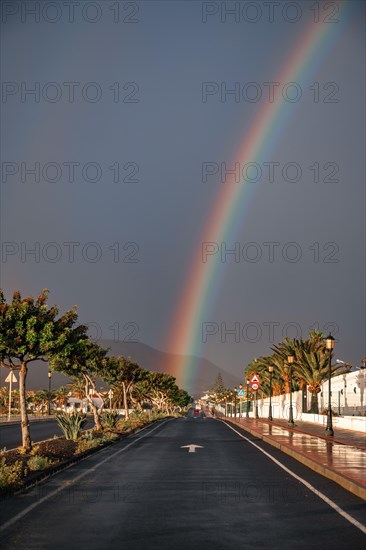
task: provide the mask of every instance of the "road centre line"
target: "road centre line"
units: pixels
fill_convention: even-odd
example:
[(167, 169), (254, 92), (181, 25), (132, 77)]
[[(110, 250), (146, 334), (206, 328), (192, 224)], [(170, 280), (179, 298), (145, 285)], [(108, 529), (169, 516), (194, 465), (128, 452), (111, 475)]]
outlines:
[[(142, 439), (146, 437), (156, 430), (160, 427), (174, 419), (170, 419), (158, 424), (155, 428), (154, 428), (143, 435), (134, 440), (130, 443), (121, 449), (110, 455), (92, 467), (84, 471), (67, 484), (69, 486), (74, 484), (87, 475), (92, 472), (111, 459), (125, 451), (130, 447)], [(48, 500), (59, 493), (66, 487), (62, 486), (56, 489), (36, 502), (32, 504), (14, 516), (0, 527), (0, 532), (4, 531), (22, 518), (41, 504)], [(149, 428), (147, 427), (140, 430), (140, 432)]]
[(330, 499), (324, 494), (319, 491), (315, 487), (288, 468), (270, 454), (248, 438), (239, 432), (225, 421), (220, 421), (222, 422), (233, 431), (260, 451), (287, 473), (304, 485), (311, 491), (318, 496), (327, 504), (332, 508), (340, 515), (349, 522), (360, 530), (366, 535), (366, 526), (361, 523), (350, 515), (345, 511), (338, 506), (335, 502)]

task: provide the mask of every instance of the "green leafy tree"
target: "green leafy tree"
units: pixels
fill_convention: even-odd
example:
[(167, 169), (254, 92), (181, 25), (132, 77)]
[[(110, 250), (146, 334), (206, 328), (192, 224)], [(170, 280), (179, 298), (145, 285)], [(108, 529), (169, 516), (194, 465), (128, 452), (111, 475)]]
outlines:
[(22, 298), (19, 291), (14, 292), (12, 302), (7, 302), (2, 291), (0, 289), (0, 361), (3, 367), (19, 371), (19, 388), (22, 440), (22, 445), (27, 450), (31, 450), (30, 428), (26, 403), (26, 382), (29, 365), (37, 361), (48, 361), (52, 355), (67, 349), (80, 331), (80, 327), (75, 326), (77, 315), (75, 307), (58, 318), (59, 308), (55, 306), (50, 308), (47, 304), (48, 290), (44, 289), (35, 301), (32, 297)]
[(178, 391), (176, 398), (175, 404), (179, 406), (180, 407), (184, 408), (191, 404), (193, 400), (193, 398), (189, 395), (187, 391), (181, 388)]
[(222, 377), (221, 372), (219, 372), (216, 377), (214, 383), (212, 387), (207, 393), (208, 398), (209, 402), (214, 404), (217, 405), (223, 402), (226, 389), (224, 385)]
[(110, 356), (107, 360), (107, 366), (104, 379), (111, 385), (116, 398), (123, 402), (123, 407), (126, 412), (126, 417), (129, 417), (129, 404), (132, 400), (132, 394), (134, 386), (146, 376), (146, 372), (135, 362), (128, 358), (121, 356)]
[(178, 404), (179, 398), (179, 389), (175, 382), (176, 379), (171, 375), (164, 373), (149, 372), (145, 384), (147, 384), (147, 394), (151, 402), (159, 409), (169, 414), (174, 406)]
[(222, 377), (221, 372), (219, 372), (215, 380), (214, 384), (212, 388), (212, 391), (219, 394), (223, 393), (225, 391), (225, 387), (223, 382), (223, 378)]
[[(107, 365), (108, 363), (106, 356), (107, 350), (102, 348), (98, 344), (91, 341), (86, 335), (86, 328), (67, 350), (63, 350), (59, 353), (53, 355), (50, 360), (50, 366), (54, 369), (61, 372), (66, 375), (72, 377), (80, 378), (84, 381), (85, 389), (85, 395), (93, 413), (95, 425), (98, 432), (103, 430), (100, 417), (104, 402), (104, 398), (101, 393), (97, 391), (96, 382), (97, 377), (105, 379)], [(94, 402), (92, 397), (89, 392), (89, 387), (101, 400), (102, 404), (99, 410)]]

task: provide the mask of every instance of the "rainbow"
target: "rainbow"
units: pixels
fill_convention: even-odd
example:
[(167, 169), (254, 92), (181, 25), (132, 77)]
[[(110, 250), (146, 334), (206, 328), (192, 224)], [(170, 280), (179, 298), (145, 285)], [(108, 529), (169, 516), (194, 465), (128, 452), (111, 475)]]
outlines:
[[(236, 183), (227, 181), (221, 185), (196, 247), (182, 291), (173, 318), (167, 340), (167, 347), (177, 353), (174, 365), (170, 365), (169, 371), (173, 373), (179, 385), (186, 388), (192, 387), (198, 373), (194, 356), (199, 356), (201, 347), (202, 322), (207, 318), (218, 291), (224, 268), (218, 268), (214, 261), (202, 262), (202, 243), (221, 243), (234, 238), (241, 224), (255, 186), (247, 182)], [(302, 34), (291, 54), (284, 64), (275, 81), (282, 83), (298, 82), (304, 91), (309, 84), (309, 80), (316, 72), (338, 38), (346, 20), (345, 14), (349, 15), (351, 2), (339, 2), (338, 23), (332, 24), (319, 22), (310, 24)], [(296, 105), (287, 103), (280, 93), (276, 93), (273, 102), (266, 102), (259, 110), (248, 129), (231, 165), (238, 161), (242, 165), (249, 162), (259, 162), (263, 158), (268, 160), (270, 153), (277, 144), (290, 117), (296, 110)], [(286, 110), (286, 105), (291, 107)]]

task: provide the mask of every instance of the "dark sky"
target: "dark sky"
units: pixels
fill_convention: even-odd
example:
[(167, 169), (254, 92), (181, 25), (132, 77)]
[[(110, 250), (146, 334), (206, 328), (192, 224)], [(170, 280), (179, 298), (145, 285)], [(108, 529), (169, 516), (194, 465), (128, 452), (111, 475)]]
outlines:
[[(284, 335), (305, 337), (312, 327), (334, 331), (337, 358), (359, 365), (365, 351), (365, 171), (365, 113), (364, 2), (279, 2), (271, 19), (267, 2), (236, 2), (160, 1), (117, 2), (80, 2), (72, 8), (63, 2), (2, 2), (2, 81), (1, 284), (9, 298), (17, 287), (27, 296), (49, 287), (51, 303), (60, 304), (62, 311), (78, 303), (81, 322), (89, 322), (94, 337), (106, 339), (132, 337), (164, 351), (178, 352), (168, 337), (201, 234), (222, 184), (217, 174), (202, 182), (202, 162), (231, 163), (252, 122), (268, 100), (263, 82), (275, 81), (301, 37), (312, 25), (331, 26), (332, 45), (320, 42), (305, 73), (299, 76), (302, 98), (288, 105), (283, 131), (274, 128), (271, 156), (260, 162), (279, 162), (280, 169), (271, 184), (265, 171), (248, 198), (243, 194), (242, 216), (231, 222), (239, 229), (230, 232), (226, 247), (254, 242), (263, 254), (258, 263), (231, 257), (217, 266), (222, 281), (209, 299), (209, 311), (200, 323), (215, 323), (220, 329), (195, 351), (237, 375), (252, 358), (269, 353), (271, 343), (280, 341)], [(241, 92), (250, 81), (264, 94), (258, 102), (217, 94), (201, 99), (204, 81), (231, 89), (238, 81)], [(297, 163), (302, 175), (297, 183), (283, 176), (282, 169), (289, 163)], [(302, 254), (298, 262), (291, 262), (285, 255), (291, 241)], [(240, 328), (240, 341), (222, 332), (235, 326)], [(265, 242), (279, 242), (271, 262)], [(237, 9), (236, 16), (224, 13), (230, 7)]]

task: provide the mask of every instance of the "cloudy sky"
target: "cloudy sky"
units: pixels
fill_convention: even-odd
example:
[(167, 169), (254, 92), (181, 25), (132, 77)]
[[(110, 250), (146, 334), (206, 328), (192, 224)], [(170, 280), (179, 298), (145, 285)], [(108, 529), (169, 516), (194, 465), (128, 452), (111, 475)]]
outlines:
[[(237, 375), (252, 358), (269, 353), (271, 344), (285, 336), (306, 336), (311, 327), (332, 332), (337, 339), (336, 356), (358, 366), (365, 352), (365, 220), (364, 2), (283, 2), (117, 1), (101, 0), (97, 2), (2, 2), (2, 79), (1, 284), (8, 297), (18, 287), (26, 296), (50, 288), (50, 303), (60, 304), (62, 311), (78, 303), (81, 322), (88, 322), (94, 338), (136, 340), (168, 352), (201, 355)], [(184, 350), (178, 347), (179, 335), (171, 338), (193, 269), (197, 269), (196, 250), (206, 246), (202, 234), (225, 185), (243, 187), (221, 240), (210, 238), (212, 254), (201, 258), (202, 268), (208, 270), (205, 307), (197, 310), (185, 324), (196, 322), (197, 334)], [(282, 96), (282, 111), (275, 125), (264, 127), (268, 146), (255, 158), (238, 158), (238, 152), (262, 113)], [(279, 79), (304, 37), (321, 29), (309, 59), (298, 58), (299, 70), (292, 84)], [(240, 178), (225, 176), (225, 169), (233, 169), (239, 161)]]

